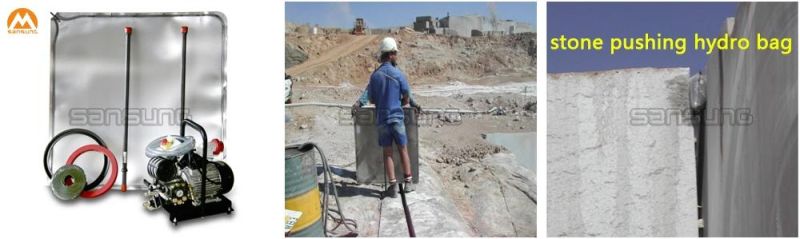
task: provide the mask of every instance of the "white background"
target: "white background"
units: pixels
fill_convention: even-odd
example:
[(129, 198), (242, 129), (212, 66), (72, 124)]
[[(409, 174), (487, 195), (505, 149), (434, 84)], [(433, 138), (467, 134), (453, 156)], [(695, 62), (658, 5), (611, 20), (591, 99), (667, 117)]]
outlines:
[[(0, 79), (3, 83), (0, 87), (0, 147), (2, 153), (0, 176), (0, 238), (171, 238), (252, 238), (281, 237), (283, 221), (283, 94), (283, 3), (279, 1), (192, 1), (146, 0), (124, 1), (34, 1), (2, 0), (0, 4)], [(227, 160), (233, 169), (236, 178), (233, 191), (227, 195), (234, 202), (235, 214), (183, 222), (177, 227), (172, 226), (165, 211), (148, 212), (141, 206), (144, 199), (141, 191), (112, 192), (94, 200), (84, 199), (64, 203), (53, 197), (47, 186), (48, 180), (41, 167), (41, 158), (49, 136), (50, 12), (170, 12), (174, 11), (220, 11), (226, 14), (228, 23), (228, 111)], [(13, 35), (7, 33), (6, 19), (11, 11), (21, 7), (32, 9), (38, 18), (38, 35)]]

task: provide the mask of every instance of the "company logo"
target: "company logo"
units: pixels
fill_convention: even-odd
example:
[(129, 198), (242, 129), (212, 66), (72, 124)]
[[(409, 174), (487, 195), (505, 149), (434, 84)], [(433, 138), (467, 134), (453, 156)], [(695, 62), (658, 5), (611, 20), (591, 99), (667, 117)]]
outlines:
[(18, 8), (10, 13), (7, 20), (8, 32), (10, 34), (37, 34), (38, 20), (34, 12), (29, 9), (25, 8)]

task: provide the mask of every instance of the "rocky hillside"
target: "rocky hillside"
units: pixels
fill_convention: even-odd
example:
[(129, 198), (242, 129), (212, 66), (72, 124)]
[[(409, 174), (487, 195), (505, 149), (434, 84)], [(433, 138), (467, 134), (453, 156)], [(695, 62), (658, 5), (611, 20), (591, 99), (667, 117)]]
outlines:
[[(535, 34), (495, 37), (467, 38), (422, 34), (405, 28), (386, 35), (372, 36), (356, 36), (341, 32), (330, 33), (320, 29), (317, 35), (309, 34), (307, 28), (288, 25), (286, 36), (287, 49), (294, 48), (308, 56), (310, 61), (316, 58), (331, 58), (335, 60), (306, 69), (301, 72), (295, 72), (294, 76), (304, 82), (316, 84), (338, 85), (345, 82), (356, 85), (367, 83), (370, 74), (378, 64), (378, 44), (383, 37), (391, 36), (398, 39), (400, 51), (400, 66), (409, 77), (412, 84), (427, 84), (451, 81), (472, 82), (488, 76), (511, 74), (521, 74), (533, 78), (535, 74), (532, 58), (529, 53)], [(354, 46), (359, 48), (342, 50), (345, 54), (330, 56), (327, 51), (366, 37), (371, 37), (368, 42)], [(295, 61), (293, 54), (287, 54), (286, 62)], [(291, 75), (293, 68), (287, 68)]]

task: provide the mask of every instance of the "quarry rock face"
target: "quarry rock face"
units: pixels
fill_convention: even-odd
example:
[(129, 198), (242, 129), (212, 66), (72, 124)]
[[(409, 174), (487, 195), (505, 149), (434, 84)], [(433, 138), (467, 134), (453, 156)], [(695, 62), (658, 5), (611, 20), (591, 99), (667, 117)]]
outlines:
[(481, 236), (500, 237), (536, 237), (536, 204), (535, 199), (536, 195), (535, 174), (520, 164), (513, 154), (498, 153), (489, 156), (481, 161), (488, 167), (484, 169), (476, 169), (476, 173), (472, 173), (473, 177), (466, 179), (472, 182), (468, 193), (476, 214), (475, 219), (475, 224)]
[(548, 234), (552, 236), (698, 236), (698, 224), (694, 134), (689, 118), (688, 103), (689, 68), (639, 68), (597, 72), (548, 74), (548, 155)]

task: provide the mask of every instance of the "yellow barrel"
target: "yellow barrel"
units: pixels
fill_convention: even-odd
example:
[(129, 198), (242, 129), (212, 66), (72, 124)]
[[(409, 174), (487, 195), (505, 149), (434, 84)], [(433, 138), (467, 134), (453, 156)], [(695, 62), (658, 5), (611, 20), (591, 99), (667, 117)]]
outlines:
[(320, 200), (320, 194), (317, 183), (315, 156), (312, 144), (304, 144), (302, 145), (293, 145), (285, 147), (285, 209), (289, 210), (302, 212), (302, 214), (294, 225), (289, 234), (292, 237), (323, 237), (325, 228), (322, 224), (322, 212)]

